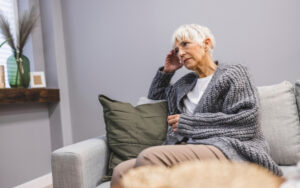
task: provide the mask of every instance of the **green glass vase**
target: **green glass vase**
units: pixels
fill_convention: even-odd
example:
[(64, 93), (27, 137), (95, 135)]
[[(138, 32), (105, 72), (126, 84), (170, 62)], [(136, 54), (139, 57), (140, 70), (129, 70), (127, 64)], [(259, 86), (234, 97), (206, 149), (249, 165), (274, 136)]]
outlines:
[(14, 55), (11, 55), (7, 60), (7, 68), (9, 84), (11, 88), (27, 88), (29, 87), (30, 77), (30, 64), (29, 60), (26, 56), (22, 55), (20, 58), (22, 59), (20, 65), (19, 70), (18, 68), (16, 59)]

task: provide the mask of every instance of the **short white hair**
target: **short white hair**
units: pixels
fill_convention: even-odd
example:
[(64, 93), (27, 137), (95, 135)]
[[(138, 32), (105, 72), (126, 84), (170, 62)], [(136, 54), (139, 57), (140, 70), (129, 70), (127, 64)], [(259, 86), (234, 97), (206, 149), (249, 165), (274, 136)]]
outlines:
[(209, 38), (211, 41), (211, 47), (209, 48), (209, 52), (211, 56), (215, 48), (216, 43), (214, 35), (211, 32), (209, 28), (195, 24), (187, 24), (179, 27), (174, 33), (172, 39), (172, 45), (174, 46), (176, 41), (181, 42), (179, 41), (188, 40), (194, 41), (198, 43), (202, 46), (203, 42), (206, 38)]

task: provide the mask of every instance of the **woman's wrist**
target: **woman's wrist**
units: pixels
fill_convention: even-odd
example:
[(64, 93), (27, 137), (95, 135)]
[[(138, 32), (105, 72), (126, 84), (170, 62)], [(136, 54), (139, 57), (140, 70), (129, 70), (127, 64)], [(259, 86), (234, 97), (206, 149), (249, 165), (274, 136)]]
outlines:
[(165, 68), (164, 67), (163, 72), (168, 73), (174, 73), (176, 71), (173, 71), (169, 70)]

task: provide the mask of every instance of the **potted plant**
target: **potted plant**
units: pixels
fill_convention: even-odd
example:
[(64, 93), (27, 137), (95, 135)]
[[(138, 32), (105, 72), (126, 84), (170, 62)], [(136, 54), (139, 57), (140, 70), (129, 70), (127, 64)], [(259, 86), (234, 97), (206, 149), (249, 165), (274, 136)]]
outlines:
[(18, 30), (16, 32), (15, 37), (14, 37), (10, 26), (8, 21), (4, 15), (0, 13), (0, 30), (6, 41), (11, 48), (13, 53), (7, 60), (7, 68), (9, 83), (12, 88), (28, 88), (30, 79), (30, 74), (29, 76), (30, 68), (30, 64), (29, 60), (23, 53), (23, 49), (25, 45), (30, 34), (35, 26), (37, 22), (38, 17), (36, 13), (36, 10), (33, 6), (29, 11), (24, 13), (19, 20), (18, 26)]

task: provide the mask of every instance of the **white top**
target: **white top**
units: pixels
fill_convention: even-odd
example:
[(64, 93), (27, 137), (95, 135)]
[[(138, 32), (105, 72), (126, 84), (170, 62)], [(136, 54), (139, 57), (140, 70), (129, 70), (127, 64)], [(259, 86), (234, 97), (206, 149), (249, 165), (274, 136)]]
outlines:
[(195, 86), (187, 95), (184, 99), (184, 107), (183, 109), (185, 113), (189, 114), (193, 114), (193, 113), (201, 98), (211, 79), (213, 75), (212, 73), (212, 75), (202, 78), (198, 78), (197, 82)]

